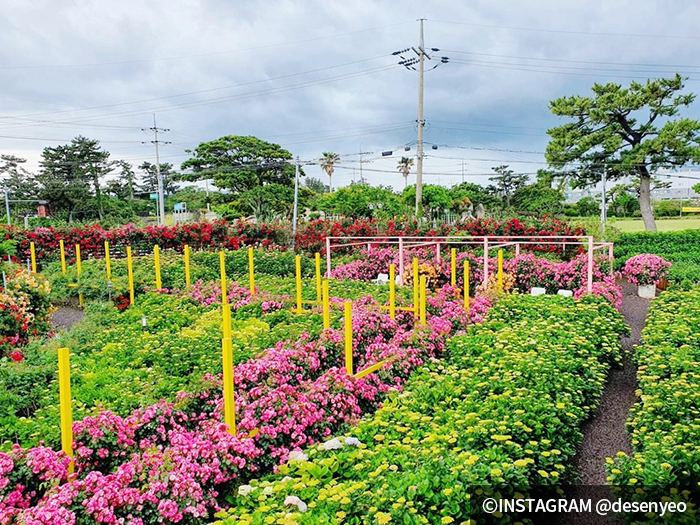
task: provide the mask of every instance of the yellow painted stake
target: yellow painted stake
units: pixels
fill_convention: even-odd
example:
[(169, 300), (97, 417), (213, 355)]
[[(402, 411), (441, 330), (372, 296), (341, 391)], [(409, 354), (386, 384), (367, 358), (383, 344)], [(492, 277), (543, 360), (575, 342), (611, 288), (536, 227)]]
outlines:
[(324, 280), (322, 285), (323, 317), (323, 322), (324, 330), (330, 328), (330, 315), (329, 292), (329, 281)]
[(70, 378), (70, 361), (68, 348), (59, 348), (58, 353), (59, 396), (60, 408), (60, 417), (61, 435), (62, 451), (71, 459), (68, 470), (71, 475), (74, 471), (73, 450), (72, 417), (72, 404)]
[(31, 266), (31, 270), (33, 273), (37, 273), (36, 260), (35, 244), (32, 240), (32, 242), (30, 242), (30, 250)]
[[(78, 280), (80, 281), (80, 277), (82, 272), (80, 245), (76, 244), (75, 247), (76, 260), (76, 264)], [(82, 292), (79, 292), (79, 306), (82, 307), (84, 303), (83, 296)]]
[(130, 306), (134, 306), (134, 281), (133, 272), (132, 255), (131, 246), (127, 246), (126, 251), (127, 249), (127, 264), (129, 285), (130, 301)]
[(234, 391), (234, 372), (233, 365), (232, 344), (230, 338), (224, 338), (222, 341), (224, 395), (224, 420), (228, 427), (229, 434), (236, 436), (236, 415)]
[(395, 265), (391, 263), (389, 270), (389, 309), (390, 317), (392, 320), (396, 318), (395, 286)]
[(348, 375), (353, 375), (353, 348), (352, 305), (352, 301), (344, 301), (344, 320), (345, 342), (345, 355), (346, 371)]
[(419, 316), (419, 284), (418, 263), (418, 259), (413, 257), (412, 267), (413, 279), (414, 290), (413, 291), (414, 317), (416, 320)]
[(155, 281), (156, 289), (159, 290), (162, 288), (161, 274), (160, 261), (160, 253), (159, 246), (155, 245), (153, 250), (154, 252)]
[(109, 242), (107, 241), (106, 240), (104, 244), (105, 248), (105, 256), (106, 272), (106, 276), (108, 281), (111, 281), (111, 262), (110, 257)]
[(301, 314), (302, 310), (302, 292), (301, 269), (301, 258), (298, 254), (295, 258), (296, 274), (296, 312)]
[(456, 286), (456, 274), (457, 276), (456, 267), (456, 249), (452, 247), (451, 252), (451, 286), (454, 287)]
[(252, 248), (248, 248), (249, 275), (249, 280), (250, 290), (251, 296), (255, 295), (255, 287), (254, 264), (254, 252)]
[(316, 283), (317, 293), (317, 300), (320, 305), (322, 298), (322, 285), (321, 268), (320, 253), (316, 253), (315, 256)]
[(470, 307), (470, 290), (469, 286), (470, 278), (470, 274), (469, 261), (465, 260), (464, 263), (464, 308), (467, 313)]
[(420, 326), (426, 326), (426, 309), (427, 295), (426, 276), (421, 276), (420, 279)]
[(66, 267), (65, 250), (64, 241), (60, 239), (59, 243), (60, 247), (60, 259), (61, 263), (62, 273), (65, 277), (66, 273)]
[(190, 270), (190, 249), (188, 245), (184, 245), (184, 256), (185, 272), (186, 288), (189, 288), (191, 283)]
[(221, 287), (222, 300), (222, 304), (228, 304), (227, 291), (226, 274), (225, 259), (225, 255), (223, 251), (219, 252), (220, 265)]
[(222, 304), (222, 338), (232, 340), (231, 315), (231, 309), (229, 303), (224, 303), (226, 304)]
[(503, 291), (503, 250), (499, 248), (498, 255), (498, 286), (499, 290)]

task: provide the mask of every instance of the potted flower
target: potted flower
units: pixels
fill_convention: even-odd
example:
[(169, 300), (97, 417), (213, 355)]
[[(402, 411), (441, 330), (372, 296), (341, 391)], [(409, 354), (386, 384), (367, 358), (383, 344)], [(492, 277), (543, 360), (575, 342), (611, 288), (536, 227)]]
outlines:
[(651, 254), (641, 254), (630, 258), (626, 262), (622, 272), (623, 276), (630, 282), (638, 285), (638, 296), (645, 298), (651, 298), (655, 297), (656, 291), (656, 285), (662, 280), (666, 278), (667, 272), (672, 264), (662, 257)]

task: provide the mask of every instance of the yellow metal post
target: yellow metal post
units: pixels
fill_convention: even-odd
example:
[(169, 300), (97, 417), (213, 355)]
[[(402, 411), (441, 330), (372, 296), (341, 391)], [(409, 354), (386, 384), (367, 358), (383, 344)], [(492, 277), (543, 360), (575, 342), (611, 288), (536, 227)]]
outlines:
[(222, 357), (224, 392), (224, 420), (228, 427), (229, 434), (236, 436), (236, 415), (234, 391), (234, 374), (232, 348), (231, 338), (224, 338), (222, 341)]
[(456, 286), (456, 278), (457, 274), (456, 269), (456, 249), (452, 247), (451, 252), (451, 286), (454, 287)]
[(254, 252), (252, 248), (248, 248), (249, 275), (249, 281), (251, 297), (255, 294), (255, 287), (254, 264)]
[(395, 287), (395, 265), (390, 263), (389, 274), (389, 309), (390, 317), (392, 320), (396, 318)]
[(322, 299), (322, 285), (321, 268), (320, 253), (317, 252), (315, 255), (315, 264), (316, 278), (317, 300), (320, 305)]
[(465, 260), (464, 263), (464, 308), (467, 313), (470, 307), (470, 274), (469, 261)]
[(221, 287), (222, 300), (222, 304), (228, 304), (227, 291), (226, 274), (225, 259), (225, 255), (223, 251), (219, 252), (220, 265)]
[(420, 279), (420, 326), (426, 326), (426, 313), (427, 293), (426, 276), (421, 276)]
[(109, 242), (107, 241), (106, 240), (104, 244), (105, 248), (105, 256), (106, 272), (106, 276), (108, 281), (111, 281), (111, 264), (110, 255)]
[(323, 322), (324, 330), (330, 328), (330, 316), (329, 293), (329, 281), (324, 280), (322, 286), (322, 298), (323, 306), (322, 304), (323, 312)]
[(30, 242), (30, 250), (31, 266), (31, 270), (33, 273), (37, 273), (36, 258), (35, 244), (32, 240), (32, 242)]
[(127, 264), (129, 285), (130, 301), (130, 306), (134, 306), (134, 281), (133, 272), (132, 255), (131, 246), (127, 246), (126, 250), (127, 252)]
[(229, 303), (224, 303), (226, 304), (222, 304), (222, 339), (232, 339), (231, 314), (231, 308)]
[(295, 258), (296, 276), (296, 312), (301, 314), (302, 310), (302, 291), (301, 268), (301, 258), (298, 254)]
[(160, 261), (160, 253), (159, 246), (155, 244), (154, 249), (154, 259), (155, 275), (155, 279), (156, 289), (159, 290), (162, 288), (161, 274)]
[(66, 268), (65, 249), (64, 242), (61, 238), (61, 240), (59, 240), (60, 250), (60, 257), (62, 272), (63, 275), (66, 275)]
[[(82, 267), (81, 258), (80, 245), (76, 243), (75, 247), (76, 261), (76, 267), (77, 271), (78, 281), (80, 281), (80, 277), (82, 272)], [(83, 300), (83, 296), (82, 292), (79, 292), (79, 306), (82, 307), (84, 302)]]
[(344, 301), (344, 320), (345, 342), (345, 355), (346, 371), (348, 375), (353, 375), (353, 341), (352, 310), (352, 301)]
[(61, 436), (62, 450), (71, 460), (69, 467), (69, 473), (73, 473), (74, 469), (73, 453), (72, 414), (72, 404), (70, 378), (70, 361), (68, 348), (59, 348), (58, 353), (59, 396), (60, 408), (60, 416)]
[(418, 258), (413, 258), (412, 264), (413, 284), (414, 289), (413, 291), (414, 317), (416, 320), (419, 316), (419, 281), (418, 262)]
[(498, 286), (499, 290), (503, 290), (503, 250), (499, 248), (498, 255)]
[(188, 245), (184, 245), (184, 257), (185, 271), (186, 287), (189, 288), (191, 283), (190, 272), (190, 249)]

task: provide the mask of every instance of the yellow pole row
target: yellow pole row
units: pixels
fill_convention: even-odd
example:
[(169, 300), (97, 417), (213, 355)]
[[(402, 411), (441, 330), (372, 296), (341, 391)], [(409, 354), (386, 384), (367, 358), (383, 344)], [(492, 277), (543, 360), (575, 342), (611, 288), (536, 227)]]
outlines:
[(252, 248), (248, 248), (249, 275), (249, 283), (251, 296), (255, 296), (255, 288), (254, 265), (254, 253)]
[(464, 293), (463, 291), (464, 297), (464, 308), (467, 313), (470, 307), (470, 273), (469, 263), (466, 259), (464, 262)]
[(65, 249), (64, 242), (61, 238), (61, 240), (59, 240), (60, 250), (60, 257), (61, 263), (62, 273), (65, 277), (66, 273), (66, 268)]
[(190, 269), (190, 250), (189, 245), (184, 245), (184, 257), (185, 271), (186, 287), (189, 288), (191, 284)]
[(353, 331), (352, 322), (352, 301), (344, 301), (344, 324), (345, 346), (345, 355), (346, 371), (348, 375), (353, 375), (353, 338), (352, 329)]
[(330, 316), (329, 293), (329, 281), (324, 279), (322, 286), (322, 295), (323, 325), (325, 330), (330, 328)]
[(160, 250), (158, 245), (155, 245), (153, 250), (154, 252), (155, 281), (156, 289), (158, 290), (162, 289), (161, 273), (160, 262)]
[(59, 398), (60, 410), (61, 441), (63, 452), (71, 459), (68, 470), (71, 475), (74, 471), (73, 448), (72, 419), (72, 406), (70, 376), (70, 361), (68, 348), (59, 348), (58, 353)]
[[(79, 282), (82, 271), (80, 245), (76, 244), (75, 246), (76, 262), (77, 273), (78, 277)], [(82, 292), (79, 292), (79, 306), (83, 308), (84, 301)]]
[(498, 255), (498, 287), (499, 291), (503, 291), (503, 250), (499, 248)]
[(302, 291), (301, 268), (301, 258), (298, 254), (295, 258), (296, 278), (296, 313), (302, 313)]
[(451, 285), (452, 287), (456, 287), (456, 278), (457, 274), (456, 269), (456, 249), (452, 247), (451, 252)]
[(390, 317), (393, 321), (396, 317), (395, 290), (395, 265), (391, 263), (389, 271), (389, 308)]
[(225, 261), (225, 255), (223, 251), (219, 252), (220, 265), (221, 285), (222, 303), (227, 304), (228, 302), (227, 293)]
[(134, 306), (134, 279), (133, 274), (132, 255), (131, 246), (127, 246), (126, 250), (127, 252), (127, 260), (128, 276), (129, 284), (130, 302), (130, 306)]
[(31, 266), (31, 270), (33, 273), (37, 273), (36, 260), (35, 244), (32, 240), (32, 242), (30, 242), (30, 248)]
[(105, 240), (104, 244), (105, 248), (105, 258), (106, 272), (106, 276), (108, 281), (111, 281), (111, 262), (110, 257), (109, 242)]

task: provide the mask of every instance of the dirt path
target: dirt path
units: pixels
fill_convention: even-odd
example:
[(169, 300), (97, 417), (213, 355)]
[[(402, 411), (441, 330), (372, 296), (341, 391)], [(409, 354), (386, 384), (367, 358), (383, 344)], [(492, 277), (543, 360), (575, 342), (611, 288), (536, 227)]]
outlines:
[[(620, 451), (631, 453), (630, 437), (625, 426), (631, 407), (636, 400), (635, 392), (637, 388), (636, 375), (636, 367), (632, 360), (634, 345), (639, 344), (650, 301), (637, 296), (636, 287), (626, 282), (622, 282), (623, 298), (621, 312), (630, 328), (630, 336), (622, 339), (623, 355), (622, 368), (612, 368), (609, 373), (607, 382), (598, 409), (589, 422), (583, 428), (584, 438), (574, 459), (574, 466), (580, 477), (579, 485), (575, 487), (570, 496), (574, 498), (594, 499), (603, 498), (612, 499), (612, 492), (605, 486), (607, 477), (605, 458), (614, 456)], [(615, 525), (623, 523), (621, 519), (613, 516), (602, 517), (591, 514), (580, 515), (569, 514), (558, 518), (557, 522), (561, 524), (584, 525)]]
[(51, 316), (51, 324), (54, 329), (64, 329), (69, 328), (74, 324), (84, 318), (85, 314), (83, 310), (71, 307), (62, 306)]

